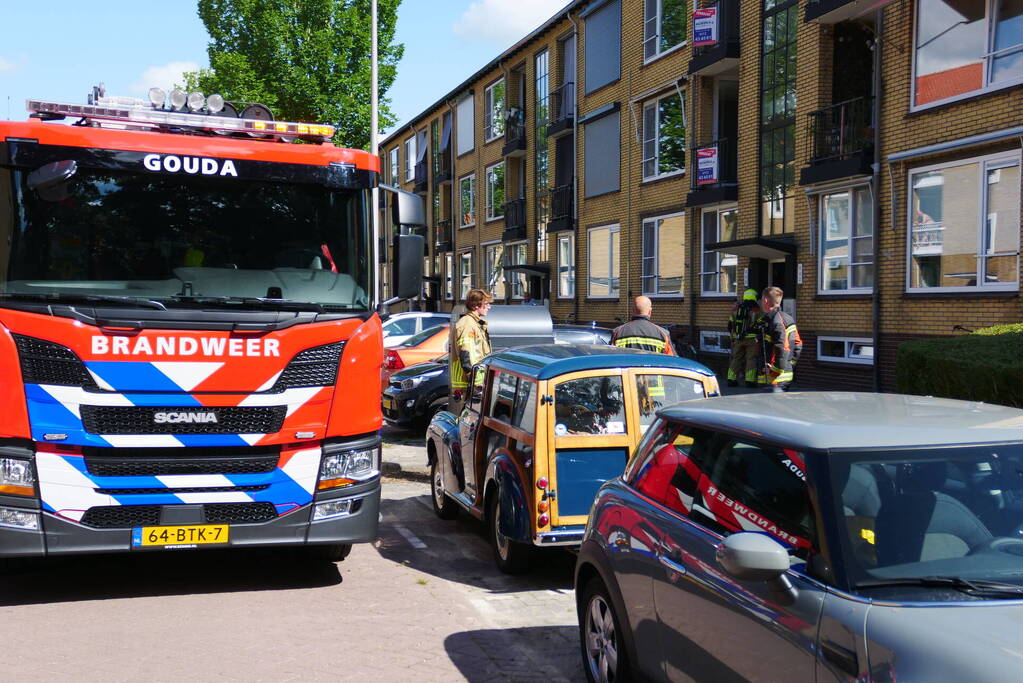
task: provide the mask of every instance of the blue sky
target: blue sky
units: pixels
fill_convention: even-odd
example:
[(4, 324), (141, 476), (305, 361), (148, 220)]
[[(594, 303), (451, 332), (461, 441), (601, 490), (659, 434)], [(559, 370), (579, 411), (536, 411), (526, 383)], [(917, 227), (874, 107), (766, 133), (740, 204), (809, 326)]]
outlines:
[[(207, 33), (198, 18), (194, 0), (83, 2), (79, 0), (49, 0), (45, 2), (6, 3), (3, 14), (7, 28), (0, 44), (0, 118), (25, 120), (24, 100), (31, 98), (82, 103), (93, 85), (104, 81), (110, 94), (144, 97), (150, 85), (171, 87), (182, 71), (206, 65)], [(404, 0), (399, 13), (398, 39), (407, 46), (397, 80), (388, 95), (400, 123), (413, 117), (560, 9), (566, 0)]]

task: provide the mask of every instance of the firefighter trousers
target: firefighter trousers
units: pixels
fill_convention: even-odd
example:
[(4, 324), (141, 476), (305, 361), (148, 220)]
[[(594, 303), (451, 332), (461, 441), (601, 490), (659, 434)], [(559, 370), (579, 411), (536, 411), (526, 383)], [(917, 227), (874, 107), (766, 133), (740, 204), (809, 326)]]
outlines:
[(759, 348), (756, 338), (747, 337), (740, 339), (734, 340), (732, 344), (730, 363), (727, 377), (728, 381), (737, 381), (742, 378), (748, 386), (756, 385), (760, 361), (759, 354)]

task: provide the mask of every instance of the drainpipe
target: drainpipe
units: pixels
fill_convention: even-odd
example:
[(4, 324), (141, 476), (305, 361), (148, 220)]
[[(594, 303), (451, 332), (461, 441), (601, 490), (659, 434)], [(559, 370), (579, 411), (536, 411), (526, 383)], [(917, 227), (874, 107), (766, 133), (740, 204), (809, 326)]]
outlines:
[(567, 17), (572, 25), (575, 34), (576, 56), (574, 61), (576, 72), (573, 77), (575, 91), (573, 99), (573, 174), (572, 179), (573, 193), (572, 220), (574, 237), (573, 243), (575, 270), (574, 314), (573, 319), (576, 324), (580, 323), (579, 319), (580, 309), (579, 303), (580, 289), (580, 281), (578, 274), (580, 259), (580, 232), (578, 222), (580, 197), (578, 178), (578, 155), (579, 141), (578, 137), (579, 127), (579, 63), (578, 59), (579, 33), (579, 27), (575, 18), (568, 12)]
[(880, 127), (882, 106), (882, 80), (881, 73), (883, 44), (881, 40), (884, 27), (884, 8), (875, 11), (875, 32), (873, 62), (873, 80), (874, 100), (873, 104), (874, 132), (874, 152), (872, 184), (874, 233), (873, 242), (873, 253), (874, 281), (872, 301), (873, 356), (873, 388), (875, 392), (880, 391), (881, 383), (880, 348), (881, 334), (880, 249), (880, 232), (881, 209), (880, 200), (882, 155)]
[[(689, 243), (690, 263), (689, 322), (688, 341), (698, 350), (700, 345), (696, 332), (697, 295), (702, 291), (702, 283), (700, 279), (702, 253), (702, 228), (703, 210), (700, 211), (700, 221), (693, 221), (694, 211), (690, 211), (687, 205), (686, 210), (686, 216), (692, 225)], [(688, 120), (697, 123), (698, 102), (701, 82), (698, 77), (689, 80), (687, 91), (687, 96), (683, 102), (683, 108), (687, 105), (691, 106), (693, 110)], [(692, 184), (696, 169), (692, 165), (687, 170), (687, 176)], [(686, 125), (687, 138), (693, 129)], [(695, 245), (701, 245), (701, 250), (695, 250)], [(690, 154), (690, 161), (696, 155)], [(699, 141), (699, 135), (693, 138)], [(700, 121), (697, 126), (704, 122)]]

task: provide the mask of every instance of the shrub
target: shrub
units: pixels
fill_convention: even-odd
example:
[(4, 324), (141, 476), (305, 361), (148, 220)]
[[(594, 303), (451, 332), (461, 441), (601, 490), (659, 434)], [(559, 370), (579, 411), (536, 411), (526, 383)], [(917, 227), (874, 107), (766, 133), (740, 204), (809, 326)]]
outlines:
[(898, 347), (896, 367), (896, 386), (900, 393), (946, 397), (1023, 407), (1023, 324), (1002, 324), (955, 337), (923, 339), (903, 343)]

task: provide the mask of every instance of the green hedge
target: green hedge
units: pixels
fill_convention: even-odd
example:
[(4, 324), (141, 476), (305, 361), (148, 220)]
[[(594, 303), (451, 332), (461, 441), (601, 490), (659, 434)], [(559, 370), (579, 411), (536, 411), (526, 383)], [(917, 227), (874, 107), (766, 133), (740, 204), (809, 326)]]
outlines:
[(987, 328), (956, 337), (915, 340), (901, 344), (897, 353), (896, 376), (897, 390), (901, 393), (936, 396), (981, 401), (1018, 407), (1023, 407), (1023, 324), (1006, 324)]

